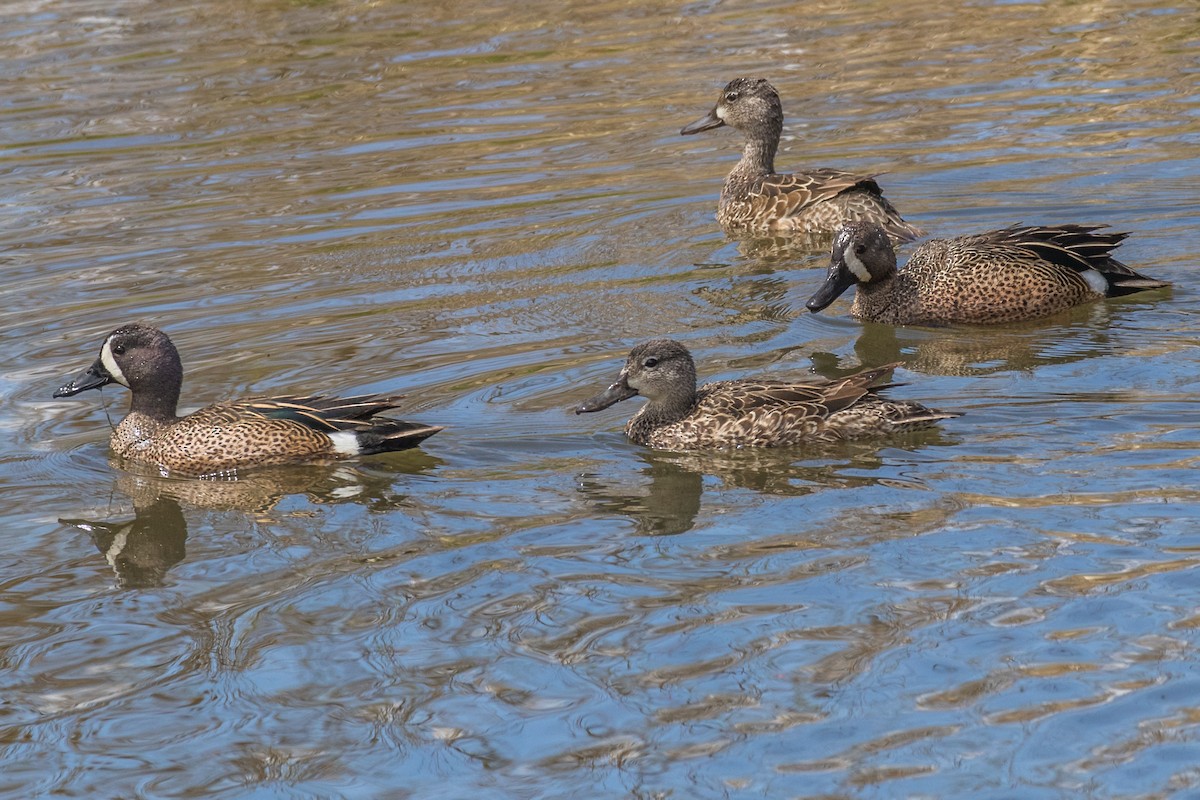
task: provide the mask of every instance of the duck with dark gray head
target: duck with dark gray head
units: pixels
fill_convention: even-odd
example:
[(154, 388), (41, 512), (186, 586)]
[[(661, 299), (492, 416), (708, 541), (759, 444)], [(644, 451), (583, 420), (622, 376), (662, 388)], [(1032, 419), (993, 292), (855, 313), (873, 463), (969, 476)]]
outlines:
[(343, 398), (317, 395), (252, 398), (212, 404), (184, 417), (176, 416), (184, 372), (177, 349), (164, 332), (148, 325), (136, 323), (120, 327), (106, 337), (99, 356), (89, 368), (55, 392), (53, 397), (67, 397), (116, 382), (132, 391), (129, 412), (112, 433), (109, 444), (118, 456), (158, 467), (160, 471), (185, 475), (229, 474), (248, 467), (334, 460), (410, 448), (440, 431), (442, 427), (375, 417), (380, 413), (398, 407), (398, 396), (364, 395)]
[(1146, 277), (1114, 258), (1112, 252), (1128, 234), (1102, 231), (1104, 226), (1065, 225), (1051, 226), (1015, 226), (979, 234), (927, 241), (912, 254), (904, 268), (898, 270), (895, 253), (883, 228), (872, 223), (848, 223), (835, 236), (827, 279), (806, 304), (812, 312), (822, 311), (850, 287), (858, 287), (850, 313), (855, 319), (899, 325), (992, 324), (1038, 319), (1090, 301), (1168, 286), (1166, 282)]

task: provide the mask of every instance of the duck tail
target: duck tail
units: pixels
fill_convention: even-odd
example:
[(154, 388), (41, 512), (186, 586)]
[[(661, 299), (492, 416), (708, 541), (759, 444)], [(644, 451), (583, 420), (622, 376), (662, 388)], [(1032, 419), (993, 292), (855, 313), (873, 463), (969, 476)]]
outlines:
[(885, 415), (896, 429), (903, 430), (924, 428), (932, 425), (942, 420), (962, 417), (964, 412), (946, 411), (930, 408), (916, 402), (887, 400), (882, 402), (882, 409)]
[(379, 419), (371, 427), (355, 431), (355, 435), (360, 455), (368, 455), (378, 453), (396, 451), (412, 448), (445, 428), (440, 426), (386, 419)]
[(1110, 258), (1107, 264), (1099, 270), (1107, 282), (1108, 288), (1106, 293), (1108, 297), (1119, 297), (1150, 289), (1161, 288), (1171, 286), (1169, 282), (1153, 279), (1134, 270), (1116, 259)]
[(902, 219), (897, 215), (882, 225), (885, 231), (894, 243), (903, 243), (913, 241), (926, 235), (926, 231)]
[(1168, 282), (1151, 278), (1133, 269), (1113, 256), (1111, 252), (1129, 236), (1128, 232), (1108, 231), (1104, 225), (1070, 225), (1049, 226), (1013, 226), (1001, 232), (1053, 263), (1062, 265), (1083, 274), (1085, 279), (1099, 272), (1107, 287), (1100, 287), (1097, 281), (1093, 288), (1109, 297), (1118, 297), (1141, 291), (1170, 286)]

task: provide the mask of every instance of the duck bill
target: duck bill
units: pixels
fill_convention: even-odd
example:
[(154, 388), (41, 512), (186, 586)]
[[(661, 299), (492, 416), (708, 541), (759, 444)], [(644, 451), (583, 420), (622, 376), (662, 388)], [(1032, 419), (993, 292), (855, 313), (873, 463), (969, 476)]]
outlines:
[(725, 122), (717, 116), (717, 110), (715, 106), (706, 116), (689, 124), (681, 129), (680, 135), (690, 135), (723, 126)]
[(61, 398), (73, 396), (87, 390), (99, 388), (113, 382), (113, 378), (105, 368), (101, 360), (97, 359), (91, 366), (76, 376), (72, 380), (55, 391), (53, 395), (54, 398)]
[(592, 412), (602, 410), (622, 401), (637, 395), (637, 391), (629, 386), (623, 374), (616, 383), (611, 385), (603, 392), (580, 404), (575, 410), (576, 414)]
[(813, 312), (821, 311), (830, 305), (848, 289), (856, 283), (856, 279), (842, 261), (834, 261), (830, 268), (826, 281), (806, 303), (806, 307)]

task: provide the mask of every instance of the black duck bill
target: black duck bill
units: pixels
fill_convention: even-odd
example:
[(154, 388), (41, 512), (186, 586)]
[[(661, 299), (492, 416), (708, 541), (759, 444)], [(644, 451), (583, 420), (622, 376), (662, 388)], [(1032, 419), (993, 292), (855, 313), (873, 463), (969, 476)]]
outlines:
[(717, 109), (715, 106), (706, 116), (687, 125), (681, 129), (680, 135), (690, 135), (698, 133), (723, 126), (725, 123), (717, 114)]
[(846, 264), (844, 258), (835, 258), (831, 264), (826, 280), (807, 302), (806, 306), (812, 313), (821, 311), (830, 305), (848, 289), (857, 283), (856, 277)]
[(98, 358), (91, 366), (77, 375), (69, 382), (55, 391), (52, 397), (57, 398), (70, 397), (87, 390), (99, 388), (111, 383), (115, 380), (104, 366), (102, 360)]
[(619, 379), (601, 393), (589, 399), (577, 406), (575, 410), (576, 414), (599, 411), (609, 407), (619, 402), (635, 396), (639, 393), (629, 386), (625, 375), (621, 375)]

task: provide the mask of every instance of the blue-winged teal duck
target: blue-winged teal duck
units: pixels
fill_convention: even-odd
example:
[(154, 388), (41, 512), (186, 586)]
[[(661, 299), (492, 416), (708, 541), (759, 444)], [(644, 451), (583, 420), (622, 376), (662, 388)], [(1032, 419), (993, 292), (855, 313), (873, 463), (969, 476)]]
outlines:
[(397, 397), (369, 395), (342, 398), (323, 396), (291, 396), (246, 399), (213, 404), (181, 418), (176, 413), (184, 373), (177, 349), (163, 331), (143, 324), (129, 324), (115, 330), (105, 339), (98, 359), (85, 371), (54, 393), (54, 397), (67, 397), (114, 382), (131, 389), (130, 411), (111, 435), (110, 444), (117, 456), (155, 465), (161, 470), (188, 475), (209, 475), (232, 472), (244, 467), (333, 460), (409, 448), (440, 431), (441, 427), (374, 417), (380, 413), (397, 407)]
[(860, 319), (899, 325), (986, 324), (1037, 319), (1085, 302), (1167, 286), (1166, 282), (1145, 277), (1114, 258), (1110, 252), (1129, 234), (1098, 231), (1104, 226), (1017, 226), (970, 236), (930, 240), (913, 253), (903, 270), (897, 270), (895, 251), (881, 227), (861, 222), (845, 225), (835, 236), (828, 279), (806, 304), (814, 312), (824, 309), (852, 285), (859, 288), (850, 315)]
[(782, 133), (783, 111), (777, 91), (765, 78), (737, 78), (726, 84), (710, 114), (682, 128), (681, 135), (690, 135), (729, 124), (744, 134), (745, 144), (741, 159), (725, 179), (716, 218), (723, 227), (761, 232), (790, 232), (831, 234), (847, 221), (870, 220), (881, 224), (896, 241), (909, 241), (924, 234), (920, 229), (904, 221), (896, 210), (884, 197), (873, 175), (865, 175), (824, 168), (786, 174), (775, 173), (774, 160)]
[(671, 339), (655, 339), (641, 343), (632, 349), (617, 381), (600, 394), (577, 406), (576, 413), (594, 412), (639, 394), (649, 400), (626, 425), (625, 432), (633, 442), (665, 450), (690, 450), (704, 448), (770, 447), (858, 438), (923, 427), (961, 414), (934, 410), (914, 402), (887, 400), (876, 393), (888, 386), (873, 384), (897, 364), (893, 364), (834, 380), (815, 379), (806, 383), (742, 380), (711, 382), (698, 388), (694, 360), (685, 346)]

